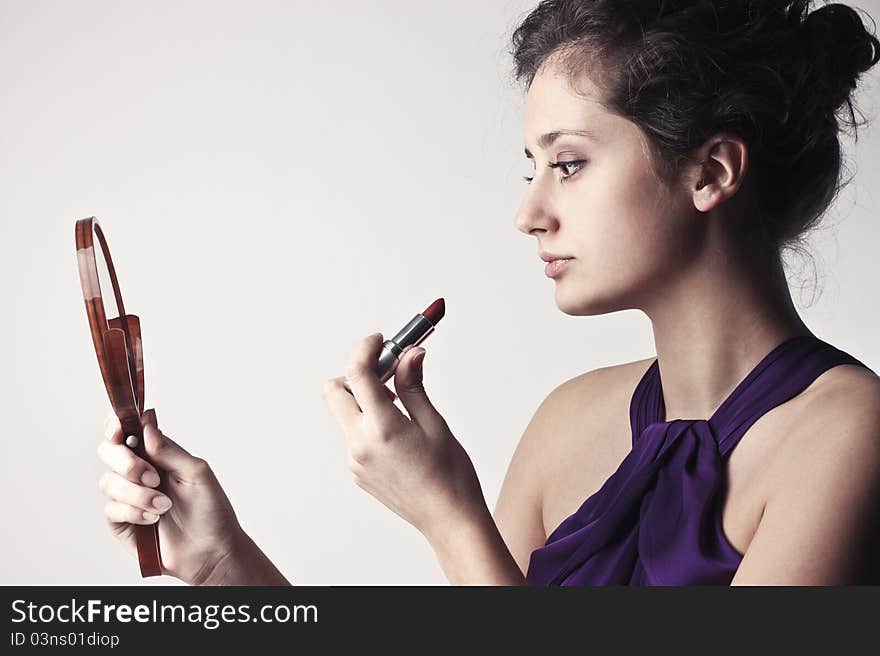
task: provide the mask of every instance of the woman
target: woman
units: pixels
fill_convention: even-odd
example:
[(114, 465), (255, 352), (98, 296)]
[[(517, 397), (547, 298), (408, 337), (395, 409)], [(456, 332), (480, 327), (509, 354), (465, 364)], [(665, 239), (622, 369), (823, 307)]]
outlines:
[[(559, 385), (538, 408), (514, 454), (493, 515), (488, 509), (474, 467), (421, 385), (424, 348), (409, 349), (398, 365), (393, 383), (406, 415), (371, 370), (383, 342), (379, 333), (363, 338), (351, 356), (345, 376), (325, 382), (323, 396), (348, 439), (350, 468), (357, 484), (425, 534), (452, 584), (546, 585), (843, 584), (875, 582), (880, 504), (880, 379), (866, 365), (810, 333), (793, 306), (782, 264), (782, 250), (798, 246), (840, 190), (839, 108), (848, 107), (858, 77), (880, 59), (880, 44), (851, 8), (836, 3), (809, 13), (809, 0), (777, 1), (548, 0), (531, 12), (512, 36), (516, 75), (526, 86), (525, 151), (536, 169), (516, 220), (517, 229), (535, 237), (563, 313), (587, 316), (640, 308), (652, 321), (658, 357), (589, 372)], [(244, 533), (210, 468), (159, 432), (154, 413), (146, 413), (145, 446), (160, 468), (172, 473), (164, 490), (174, 505), (158, 528), (167, 572), (194, 585), (288, 583)], [(142, 512), (152, 506), (151, 467), (121, 445), (122, 436), (112, 417), (99, 455), (113, 470), (102, 479), (109, 525), (134, 552), (130, 523), (147, 523)]]

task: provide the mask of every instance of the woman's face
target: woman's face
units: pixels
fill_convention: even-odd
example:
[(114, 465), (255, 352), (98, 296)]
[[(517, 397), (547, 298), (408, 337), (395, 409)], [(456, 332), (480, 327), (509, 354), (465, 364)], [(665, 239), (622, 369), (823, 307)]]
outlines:
[[(640, 131), (632, 122), (607, 112), (596, 100), (600, 97), (594, 85), (585, 79), (581, 89), (588, 97), (578, 96), (564, 77), (547, 67), (535, 77), (525, 101), (525, 146), (534, 161), (535, 173), (515, 220), (518, 229), (537, 238), (539, 253), (571, 257), (555, 279), (557, 307), (569, 315), (592, 315), (643, 307), (644, 301), (659, 293), (684, 270), (705, 232), (705, 216), (695, 210), (691, 194), (684, 185), (680, 190), (669, 190), (652, 170)], [(562, 134), (550, 143), (541, 136), (568, 130), (588, 130), (595, 138)], [(546, 165), (561, 162), (578, 162), (552, 169)]]

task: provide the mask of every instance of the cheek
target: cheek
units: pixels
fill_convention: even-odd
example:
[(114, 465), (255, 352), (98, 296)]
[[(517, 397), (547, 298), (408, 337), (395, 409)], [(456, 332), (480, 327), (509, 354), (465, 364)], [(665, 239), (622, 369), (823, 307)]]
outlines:
[(617, 203), (609, 203), (603, 208), (593, 207), (590, 216), (573, 228), (574, 254), (579, 260), (570, 277), (557, 286), (557, 302), (561, 310), (571, 314), (601, 314), (629, 308), (655, 283), (665, 278), (680, 258), (682, 249), (680, 224), (674, 209), (667, 206), (652, 194), (629, 194), (617, 193)]
[(600, 279), (608, 275), (615, 279), (635, 275), (636, 271), (646, 267), (651, 268), (657, 259), (661, 259), (675, 241), (675, 221), (669, 220), (668, 211), (653, 195), (618, 189), (610, 190), (608, 197), (613, 201), (592, 206), (584, 220), (573, 227), (577, 251), (576, 256), (582, 256), (591, 272)]

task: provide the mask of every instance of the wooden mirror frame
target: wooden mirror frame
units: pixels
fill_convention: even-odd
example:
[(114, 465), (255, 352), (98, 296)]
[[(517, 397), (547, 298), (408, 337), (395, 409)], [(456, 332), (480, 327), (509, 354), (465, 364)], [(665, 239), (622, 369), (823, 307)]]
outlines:
[[(89, 325), (99, 366), (112, 407), (121, 424), (126, 445), (139, 457), (153, 465), (161, 477), (162, 473), (146, 455), (141, 419), (144, 409), (144, 377), (140, 323), (138, 316), (126, 314), (115, 271), (103, 231), (94, 216), (76, 221), (75, 231), (78, 267)], [(132, 524), (136, 543), (139, 564), (142, 577), (160, 576), (163, 572), (159, 544), (158, 525), (159, 521), (150, 525)], [(100, 287), (94, 244), (93, 234), (97, 236), (107, 267), (120, 317), (107, 319)]]

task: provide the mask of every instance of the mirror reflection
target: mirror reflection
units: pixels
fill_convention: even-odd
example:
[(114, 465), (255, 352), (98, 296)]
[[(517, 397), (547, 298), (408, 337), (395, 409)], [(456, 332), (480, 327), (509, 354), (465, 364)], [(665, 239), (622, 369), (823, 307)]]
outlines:
[[(99, 228), (95, 227), (93, 230), (93, 245), (96, 267), (100, 288), (100, 292), (107, 321), (108, 321), (121, 315), (117, 304), (104, 250), (102, 246), (101, 237), (99, 232)], [(102, 245), (106, 246), (109, 252), (109, 246), (106, 242)]]

